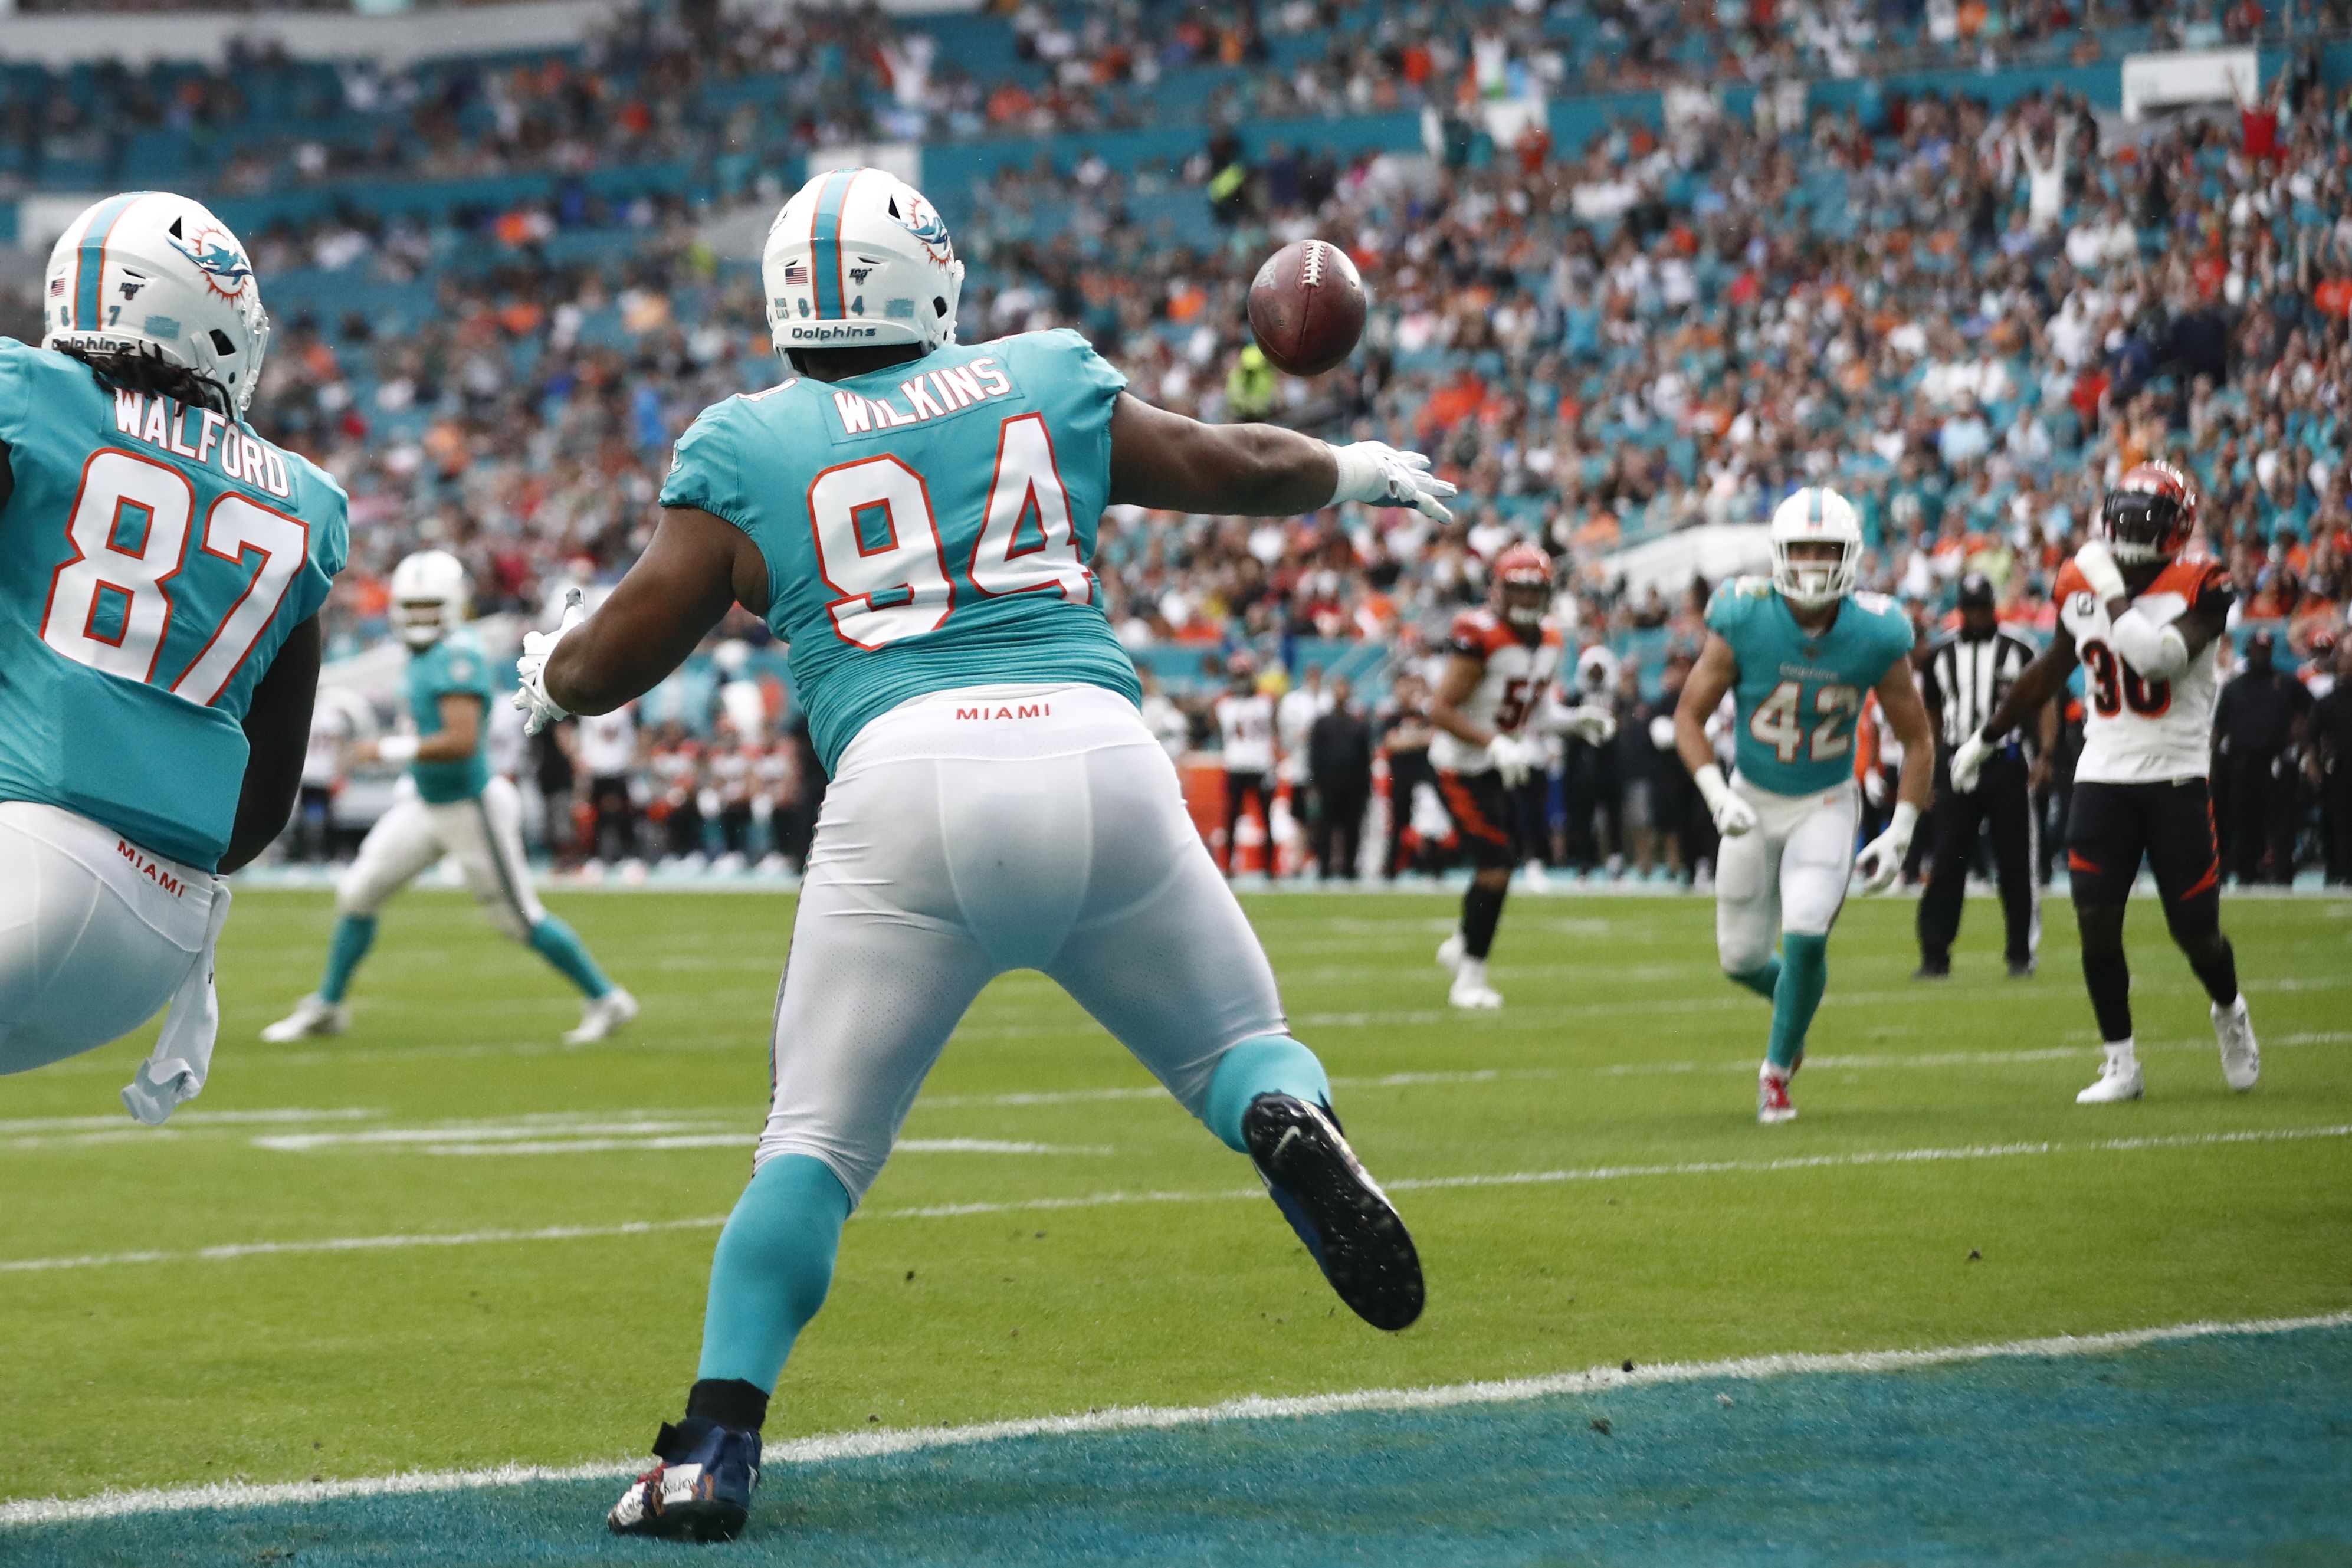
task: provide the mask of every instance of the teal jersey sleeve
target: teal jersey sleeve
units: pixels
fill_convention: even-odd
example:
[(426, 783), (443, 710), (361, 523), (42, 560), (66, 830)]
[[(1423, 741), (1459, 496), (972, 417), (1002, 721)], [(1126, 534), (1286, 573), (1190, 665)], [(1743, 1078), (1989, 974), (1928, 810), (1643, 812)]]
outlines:
[(420, 738), (429, 738), (445, 729), (440, 700), (450, 695), (478, 699), (482, 705), (480, 736), (475, 750), (463, 761), (413, 762), (410, 771), (421, 797), (429, 804), (447, 804), (478, 798), (487, 786), (489, 775), (487, 752), (489, 704), (497, 695), (488, 659), (470, 632), (452, 632), (433, 647), (412, 655), (408, 669), (409, 707)]
[(1724, 584), (1707, 608), (1707, 624), (1728, 642), (1738, 666), (1735, 684), (1737, 769), (1747, 781), (1779, 795), (1801, 795), (1830, 790), (1853, 779), (1855, 729), (1865, 696), (1911, 648), (1910, 625), (1898, 609), (1874, 595), (1857, 595), (1843, 602), (1829, 629), (1814, 635), (1800, 626), (1768, 578), (1744, 578)]
[(740, 484), (740, 466), (736, 460), (734, 424), (745, 400), (732, 397), (704, 411), (678, 441), (657, 501), (664, 507), (698, 509), (748, 530), (746, 520), (751, 514)]
[(1012, 683), (1100, 685), (1140, 700), (1134, 668), (1106, 619), (1092, 567), (1099, 516), (1108, 499), (1111, 412), (1126, 381), (1075, 331), (1055, 331), (942, 349), (903, 364), (830, 384), (799, 378), (712, 406), (680, 440), (660, 498), (664, 505), (698, 507), (737, 525), (757, 544), (768, 572), (770, 627), (789, 645), (792, 672), (820, 759), (830, 772), (863, 725), (908, 699), (957, 687)]
[(113, 386), (77, 359), (0, 338), (0, 433), (15, 483), (0, 513), (0, 797), (51, 804), (98, 822), (148, 850), (210, 869), (231, 834), (248, 755), (242, 728), (256, 687), (295, 627), (319, 612), (349, 551), (347, 500), (332, 478), (225, 413)]

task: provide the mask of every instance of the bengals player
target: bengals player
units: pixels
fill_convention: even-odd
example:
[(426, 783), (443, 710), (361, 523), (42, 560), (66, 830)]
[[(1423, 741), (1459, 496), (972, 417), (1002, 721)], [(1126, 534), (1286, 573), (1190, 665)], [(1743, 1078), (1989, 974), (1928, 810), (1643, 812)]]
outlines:
[(1465, 896), (1461, 925), (1441, 948), (1437, 958), (1455, 974), (1448, 1001), (1459, 1007), (1493, 1008), (1503, 1000), (1486, 982), (1485, 969), (1513, 869), (1528, 847), (1518, 845), (1512, 793), (1548, 767), (1543, 734), (1568, 729), (1601, 742), (1614, 733), (1614, 718), (1601, 710), (1555, 710), (1550, 697), (1562, 657), (1562, 636), (1545, 613), (1553, 593), (1553, 564), (1543, 550), (1525, 542), (1507, 547), (1495, 558), (1490, 605), (1460, 614), (1452, 626), (1446, 660), (1429, 703), (1428, 717), (1437, 731), (1429, 751), (1442, 798), (1473, 861), (1473, 880)]
[(2098, 1079), (2076, 1097), (2080, 1104), (2139, 1099), (2144, 1086), (2135, 1050), (2123, 933), (2126, 901), (2144, 856), (2152, 870), (2171, 934), (2208, 992), (2225, 1081), (2239, 1091), (2252, 1089), (2259, 1074), (2259, 1049), (2236, 974), (2233, 948), (2219, 924), (2220, 877), (2209, 780), (2210, 725), (2218, 692), (2217, 651), (2232, 596), (2225, 566), (2189, 548), (2197, 516), (2197, 494), (2180, 469), (2160, 461), (2135, 466), (2106, 496), (2090, 538), (2057, 579), (2058, 623), (2051, 646), (2026, 669), (1979, 733), (1961, 743), (1950, 763), (1954, 789), (1973, 789), (1978, 770), (2001, 737), (2059, 690), (2078, 661), (2085, 670), (2084, 735), (2068, 826), (2068, 864), (2086, 983), (2107, 1055)]

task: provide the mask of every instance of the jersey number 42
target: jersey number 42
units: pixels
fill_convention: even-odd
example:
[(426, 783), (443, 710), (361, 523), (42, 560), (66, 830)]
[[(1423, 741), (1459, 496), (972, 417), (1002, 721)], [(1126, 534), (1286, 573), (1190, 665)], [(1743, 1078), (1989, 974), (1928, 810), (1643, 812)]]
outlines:
[[(824, 469), (810, 485), (808, 504), (822, 576), (837, 596), (827, 607), (836, 633), (858, 647), (872, 649), (940, 629), (955, 608), (956, 590), (926, 480), (897, 456), (882, 455)], [(993, 479), (964, 576), (983, 598), (1046, 589), (1076, 605), (1091, 601), (1095, 580), (1080, 557), (1076, 523), (1043, 416), (1028, 413), (1011, 416), (1002, 424)]]
[(1796, 763), (1801, 751), (1810, 761), (1825, 761), (1847, 754), (1853, 744), (1853, 721), (1860, 710), (1862, 694), (1856, 687), (1838, 684), (1824, 685), (1816, 690), (1812, 706), (1820, 721), (1808, 734), (1800, 717), (1803, 687), (1800, 681), (1782, 679), (1751, 714), (1748, 728), (1753, 739), (1772, 749), (1780, 763)]
[(236, 492), (223, 493), (208, 510), (199, 531), (194, 526), (194, 491), (187, 477), (171, 467), (121, 449), (106, 448), (89, 458), (66, 528), (73, 555), (53, 574), (40, 635), (47, 646), (76, 663), (143, 684), (158, 684), (156, 664), (176, 613), (172, 584), (184, 566), (193, 534), (205, 553), (241, 566), (249, 553), (259, 556), (244, 590), (191, 661), (167, 682), (172, 694), (208, 707), (226, 689), (263, 632), (308, 556), (307, 525)]

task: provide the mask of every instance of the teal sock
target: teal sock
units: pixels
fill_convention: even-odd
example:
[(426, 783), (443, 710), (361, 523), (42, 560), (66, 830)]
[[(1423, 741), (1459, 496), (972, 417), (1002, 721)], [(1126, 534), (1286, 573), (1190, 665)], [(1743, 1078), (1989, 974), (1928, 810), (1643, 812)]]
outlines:
[(1826, 935), (1787, 934), (1783, 941), (1783, 960), (1773, 996), (1773, 1017), (1767, 1058), (1779, 1068), (1791, 1069), (1803, 1055), (1807, 1032), (1827, 985)]
[(333, 1005), (343, 1002), (353, 973), (373, 945), (378, 923), (375, 916), (346, 913), (340, 917), (331, 936), (326, 968), (318, 993), (321, 1000)]
[(742, 1380), (772, 1394), (798, 1333), (820, 1309), (828, 1291), (843, 1226), (852, 1206), (848, 1194), (828, 1166), (810, 1155), (779, 1154), (760, 1167), (731, 1213), (715, 1249), (698, 1380)]
[(552, 914), (547, 914), (532, 928), (528, 944), (592, 999), (603, 997), (613, 989), (612, 983), (593, 960), (572, 928)]
[(1247, 1152), (1242, 1132), (1243, 1118), (1252, 1101), (1262, 1093), (1278, 1092), (1328, 1108), (1330, 1101), (1329, 1083), (1318, 1058), (1301, 1043), (1284, 1036), (1265, 1036), (1244, 1040), (1226, 1049), (1213, 1076), (1202, 1111), (1202, 1121), (1223, 1142), (1238, 1152)]
[(1782, 971), (1782, 962), (1778, 954), (1769, 956), (1764, 963), (1754, 969), (1743, 972), (1726, 972), (1729, 979), (1769, 1000), (1774, 998)]

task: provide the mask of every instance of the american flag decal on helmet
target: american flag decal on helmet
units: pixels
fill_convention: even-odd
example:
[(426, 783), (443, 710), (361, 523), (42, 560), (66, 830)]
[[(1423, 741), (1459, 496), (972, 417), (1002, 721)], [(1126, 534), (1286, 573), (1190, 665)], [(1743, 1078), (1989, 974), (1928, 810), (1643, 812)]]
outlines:
[(783, 281), (786, 286), (807, 286), (810, 281), (809, 267), (805, 263), (793, 262), (786, 265), (783, 270)]

